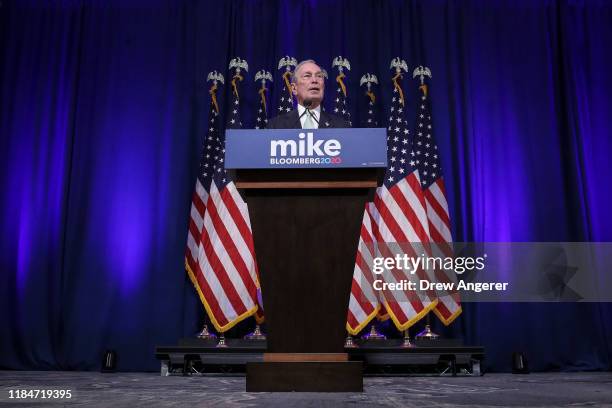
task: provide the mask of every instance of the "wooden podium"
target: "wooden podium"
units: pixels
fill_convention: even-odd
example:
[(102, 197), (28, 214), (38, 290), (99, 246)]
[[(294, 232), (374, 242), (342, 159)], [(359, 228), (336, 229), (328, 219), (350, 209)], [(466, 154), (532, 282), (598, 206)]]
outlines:
[(268, 349), (263, 362), (247, 364), (247, 391), (280, 391), (363, 392), (362, 363), (348, 360), (348, 355), (344, 351), (347, 312), (357, 247), (365, 205), (371, 199), (382, 178), (382, 169), (378, 167), (356, 168), (333, 168), (236, 169), (234, 175), (236, 185), (248, 204), (260, 279), (267, 330)]

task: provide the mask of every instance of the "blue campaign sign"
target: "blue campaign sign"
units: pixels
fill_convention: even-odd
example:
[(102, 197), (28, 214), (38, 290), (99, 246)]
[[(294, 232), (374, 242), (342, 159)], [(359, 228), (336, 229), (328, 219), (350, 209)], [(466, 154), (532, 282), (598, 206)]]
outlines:
[(231, 129), (226, 131), (225, 168), (230, 169), (304, 168), (328, 168), (387, 167), (387, 143), (386, 128), (338, 128), (336, 129), (281, 129), (259, 130), (241, 130)]

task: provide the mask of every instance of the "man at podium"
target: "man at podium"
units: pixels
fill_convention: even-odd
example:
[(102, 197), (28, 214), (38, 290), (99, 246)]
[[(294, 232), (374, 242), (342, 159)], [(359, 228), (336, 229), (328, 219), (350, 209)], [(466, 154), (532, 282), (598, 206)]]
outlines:
[(306, 60), (299, 63), (296, 67), (292, 76), (291, 82), (292, 92), (297, 97), (298, 105), (297, 110), (282, 114), (270, 120), (267, 126), (268, 129), (296, 129), (341, 128), (350, 127), (349, 123), (341, 118), (322, 111), (321, 105), (324, 95), (325, 79), (321, 69), (314, 60)]

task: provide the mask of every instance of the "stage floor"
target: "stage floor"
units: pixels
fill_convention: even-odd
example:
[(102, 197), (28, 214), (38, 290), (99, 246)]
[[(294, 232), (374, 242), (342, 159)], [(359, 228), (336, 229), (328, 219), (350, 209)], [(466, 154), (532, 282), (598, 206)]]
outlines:
[(62, 406), (62, 402), (48, 403), (8, 399), (8, 390), (12, 388), (67, 388), (72, 390), (72, 399), (63, 401), (64, 406), (127, 407), (171, 407), (176, 406), (199, 407), (308, 407), (412, 407), (419, 408), (434, 407), (438, 408), (459, 406), (480, 407), (526, 406), (541, 407), (587, 406), (612, 407), (612, 373), (555, 373), (522, 375), (502, 374), (487, 374), (482, 377), (364, 377), (365, 392), (361, 394), (343, 393), (245, 393), (245, 377), (214, 376), (162, 377), (156, 373), (126, 373), (104, 374), (93, 372), (32, 372), (0, 371), (0, 406)]

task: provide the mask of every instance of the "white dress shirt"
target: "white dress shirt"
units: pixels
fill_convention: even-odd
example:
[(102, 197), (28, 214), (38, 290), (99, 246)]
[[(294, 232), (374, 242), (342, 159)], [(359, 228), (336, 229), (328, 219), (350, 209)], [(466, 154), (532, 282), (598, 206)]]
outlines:
[[(321, 105), (319, 105), (315, 108), (310, 110), (315, 119), (311, 120), (313, 121), (314, 128), (319, 128), (319, 126), (318, 122), (320, 121)], [(298, 111), (298, 115), (300, 118), (301, 127), (304, 128), (304, 124), (306, 120), (308, 113), (304, 114), (306, 108), (300, 104), (299, 103), (297, 107)]]

